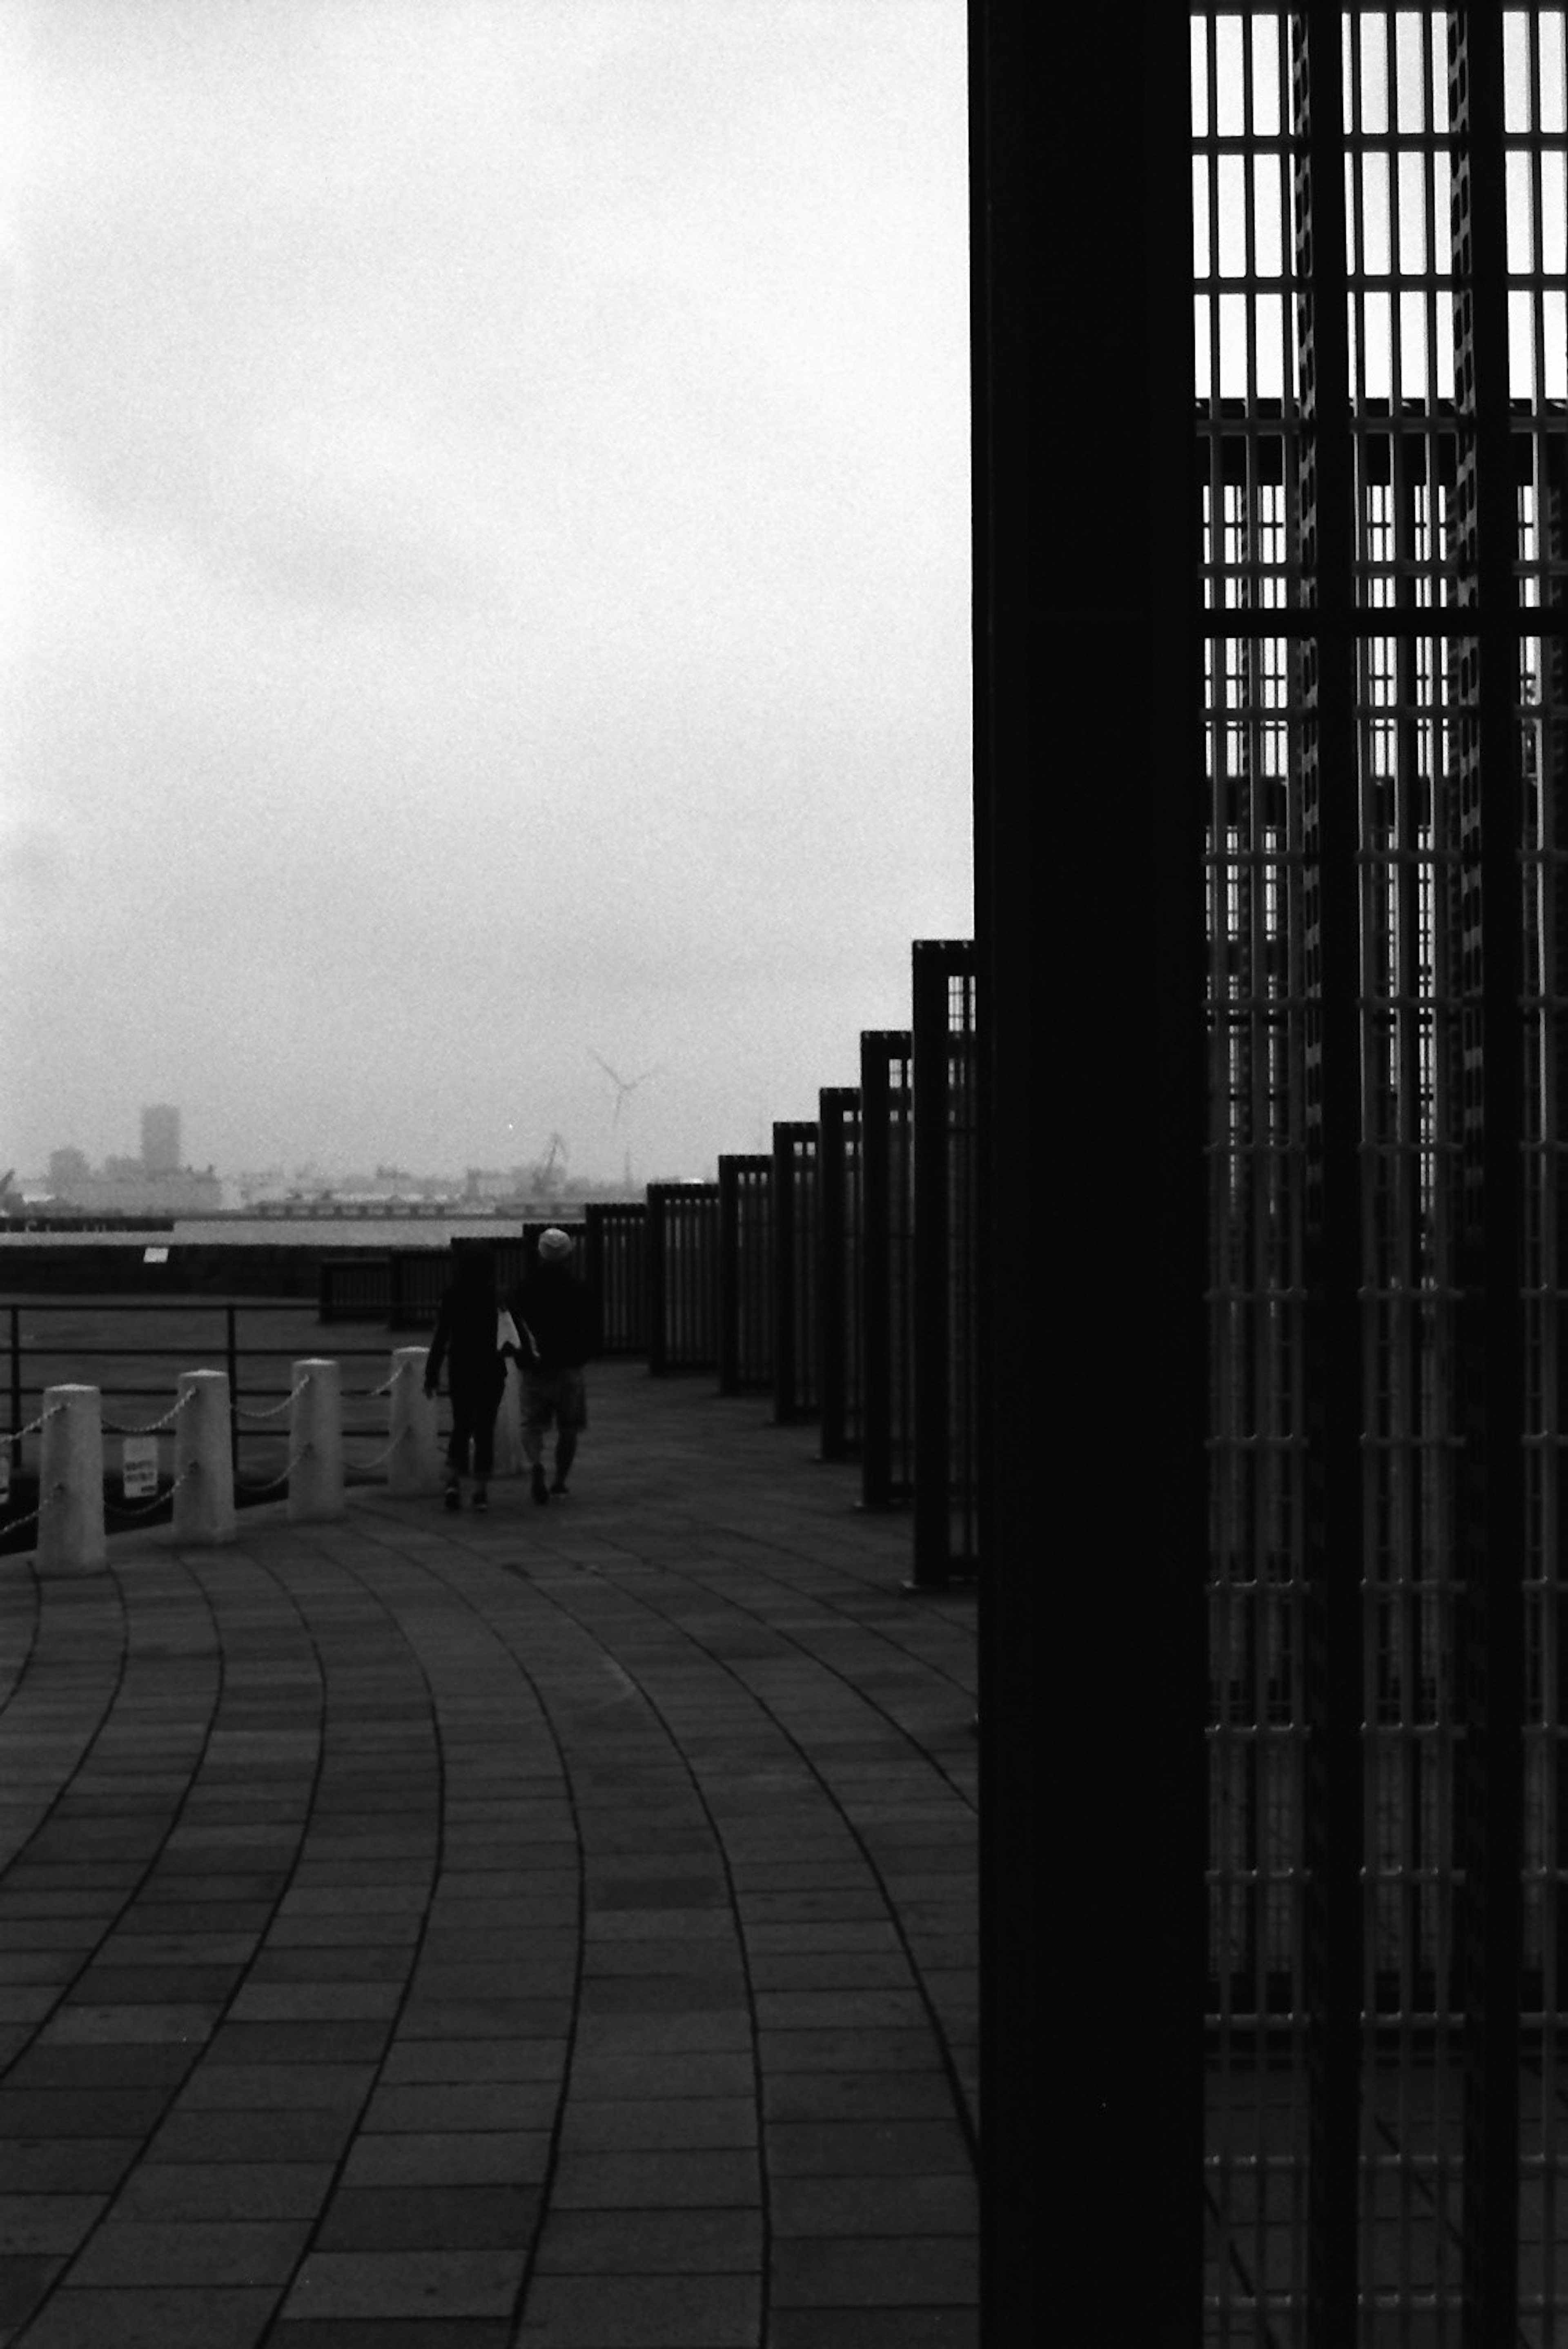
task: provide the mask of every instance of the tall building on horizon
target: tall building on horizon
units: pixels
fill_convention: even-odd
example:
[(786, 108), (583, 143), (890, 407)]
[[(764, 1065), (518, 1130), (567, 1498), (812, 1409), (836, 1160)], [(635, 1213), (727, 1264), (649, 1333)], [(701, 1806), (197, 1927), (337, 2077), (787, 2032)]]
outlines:
[(180, 1112), (177, 1107), (165, 1104), (144, 1107), (141, 1112), (141, 1162), (143, 1170), (149, 1176), (177, 1172), (182, 1164), (180, 1126)]

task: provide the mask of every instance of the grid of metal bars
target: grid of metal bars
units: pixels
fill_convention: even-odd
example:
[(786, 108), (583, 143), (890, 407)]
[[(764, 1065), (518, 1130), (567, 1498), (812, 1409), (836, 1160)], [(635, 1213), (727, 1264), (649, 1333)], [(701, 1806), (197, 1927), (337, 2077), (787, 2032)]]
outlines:
[(819, 1201), (816, 1273), (816, 1388), (819, 1403), (821, 1455), (826, 1460), (846, 1460), (857, 1456), (861, 1442), (863, 1402), (860, 1268), (862, 1247), (861, 1126), (858, 1088), (823, 1088), (818, 1095)]
[(785, 1424), (815, 1417), (818, 1409), (817, 1359), (820, 1186), (819, 1182), (820, 1136), (815, 1122), (777, 1122), (773, 1128), (774, 1296), (774, 1400), (775, 1422)]
[(863, 1506), (882, 1509), (912, 1500), (914, 1486), (913, 1250), (914, 1221), (914, 1140), (913, 1039), (909, 1030), (863, 1031), (860, 1039), (861, 1208), (860, 1312), (863, 1389), (861, 1462)]
[(1211, 1230), (1210, 1974), (1208, 2338), (1234, 2343), (1568, 2341), (1568, 2206), (1561, 2056), (1567, 1951), (1559, 1819), (1568, 1776), (1563, 1732), (1561, 1299), (1564, 720), (1562, 625), (1568, 352), (1568, 92), (1563, 10), (1193, 12), (1193, 210), (1208, 645)]
[(602, 1356), (639, 1357), (647, 1353), (646, 1202), (588, 1202), (585, 1208), (587, 1276), (597, 1307), (597, 1352)]
[(719, 1158), (719, 1385), (721, 1392), (733, 1395), (770, 1391), (774, 1381), (774, 1160), (759, 1154), (725, 1155)]
[(717, 1370), (719, 1355), (719, 1187), (717, 1184), (653, 1185), (648, 1189), (646, 1257), (649, 1364), (651, 1374)]
[(977, 1198), (975, 1064), (976, 957), (973, 941), (918, 941), (913, 949), (914, 1182), (917, 1205), (913, 1247), (915, 1333), (915, 1583), (931, 1587), (976, 1575), (979, 1566), (975, 1369)]

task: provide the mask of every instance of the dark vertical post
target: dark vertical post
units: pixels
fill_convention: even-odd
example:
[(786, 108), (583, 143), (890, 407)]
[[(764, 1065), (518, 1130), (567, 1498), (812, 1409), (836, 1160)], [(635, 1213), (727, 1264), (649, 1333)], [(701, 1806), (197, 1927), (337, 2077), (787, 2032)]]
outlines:
[(1203, 750), (1193, 396), (1188, 14), (1173, 7), (1061, 9), (975, 3), (970, 15), (973, 212), (976, 904), (983, 1202), (981, 1237), (982, 2341), (1000, 2349), (1061, 2331), (1063, 2273), (1108, 2280), (1090, 2326), (1097, 2342), (1176, 2347), (1201, 2340), (1206, 1649)]
[(239, 1464), (238, 1446), (239, 1428), (237, 1332), (235, 1305), (231, 1301), (225, 1305), (225, 1351), (230, 1401), (231, 1466), (237, 1473)]
[(858, 1432), (858, 1374), (851, 1367), (858, 1362), (858, 1174), (850, 1154), (858, 1153), (859, 1096), (856, 1088), (831, 1088), (820, 1092), (818, 1129), (820, 1137), (816, 1290), (817, 1392), (821, 1421), (821, 1456), (826, 1460), (846, 1459), (856, 1446)]
[(1306, 1430), (1305, 1887), (1303, 1961), (1309, 2094), (1307, 2337), (1314, 2349), (1339, 2349), (1357, 2336), (1361, 2016), (1363, 1975), (1361, 1306), (1359, 811), (1354, 585), (1355, 481), (1351, 427), (1344, 163), (1345, 146), (1340, 7), (1316, 2), (1293, 16), (1302, 428), (1298, 493), (1303, 564), (1316, 630), (1302, 646), (1299, 684), (1304, 896), (1306, 1171), (1305, 1261)]
[(656, 1185), (649, 1188), (644, 1263), (645, 1278), (645, 1318), (647, 1332), (649, 1375), (661, 1375), (666, 1368), (666, 1248), (667, 1197), (663, 1186)]
[(908, 1267), (907, 1263), (908, 1123), (907, 1068), (911, 1047), (909, 1031), (864, 1031), (861, 1038), (861, 1253), (859, 1291), (863, 1371), (862, 1499), (867, 1508), (884, 1509), (907, 1497)]
[(1518, 692), (1516, 495), (1511, 441), (1501, 12), (1467, 8), (1449, 12), (1450, 113), (1456, 141), (1453, 200), (1456, 403), (1459, 454), (1456, 502), (1459, 600), (1474, 617), (1474, 635), (1458, 643), (1463, 1094), (1463, 1291), (1458, 1323), (1466, 1444), (1461, 1470), (1466, 1754), (1460, 1822), (1465, 1879), (1459, 1933), (1465, 2009), (1463, 2343), (1470, 2349), (1517, 2338), (1522, 1918), (1525, 1517), (1521, 1437), (1524, 1423), (1522, 1158), (1524, 1123), (1522, 774), (1514, 706)]
[(952, 949), (943, 941), (917, 941), (912, 947), (912, 1042), (914, 1185), (917, 1206), (912, 1255), (913, 1280), (914, 1438), (913, 1590), (945, 1588), (950, 1579), (951, 1356), (950, 1230), (950, 1224), (948, 978)]
[(22, 1466), (22, 1442), (19, 1431), (24, 1426), (19, 1309), (14, 1302), (9, 1308), (10, 1321), (9, 1342), (10, 1365), (12, 1472), (14, 1477), (19, 1476)]
[(773, 1369), (775, 1420), (786, 1424), (814, 1415), (820, 1404), (815, 1342), (820, 1309), (818, 1231), (821, 1195), (821, 1135), (817, 1123), (794, 1121), (774, 1123), (772, 1184), (773, 1226)]
[(718, 1161), (719, 1188), (718, 1247), (718, 1382), (720, 1393), (736, 1395), (742, 1388), (742, 1206), (740, 1192), (741, 1168), (744, 1162), (732, 1155), (721, 1155)]

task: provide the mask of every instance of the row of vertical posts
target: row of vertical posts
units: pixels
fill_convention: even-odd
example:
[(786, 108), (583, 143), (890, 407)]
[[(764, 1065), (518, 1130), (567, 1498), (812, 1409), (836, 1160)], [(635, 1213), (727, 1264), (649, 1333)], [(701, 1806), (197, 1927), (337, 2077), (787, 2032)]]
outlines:
[(776, 1423), (818, 1422), (824, 1459), (859, 1461), (865, 1507), (914, 1506), (916, 1586), (937, 1587), (977, 1569), (975, 971), (971, 942), (919, 941), (913, 950), (913, 1026), (861, 1034), (859, 1086), (823, 1090), (816, 1121), (776, 1123), (772, 1152), (722, 1156), (714, 1185), (655, 1185), (648, 1191), (644, 1247), (648, 1356), (652, 1372), (713, 1371), (724, 1394), (769, 1394)]

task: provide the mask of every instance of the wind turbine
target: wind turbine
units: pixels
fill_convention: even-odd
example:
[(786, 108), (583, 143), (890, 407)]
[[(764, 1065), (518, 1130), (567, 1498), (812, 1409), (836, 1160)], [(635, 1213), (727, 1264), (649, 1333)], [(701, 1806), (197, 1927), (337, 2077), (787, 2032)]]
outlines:
[[(612, 1129), (618, 1125), (624, 1102), (637, 1088), (659, 1072), (663, 1064), (657, 1064), (631, 1081), (626, 1080), (589, 1047), (590, 1055), (617, 1088), (615, 1106), (612, 1115)], [(629, 1147), (625, 1154), (624, 1182), (628, 1190), (633, 1186)]]
[(637, 1078), (629, 1081), (624, 1080), (596, 1052), (589, 1048), (590, 1055), (617, 1088), (617, 1095), (611, 1126), (618, 1125), (625, 1099), (641, 1084), (660, 1071), (662, 1063), (646, 1071)]

